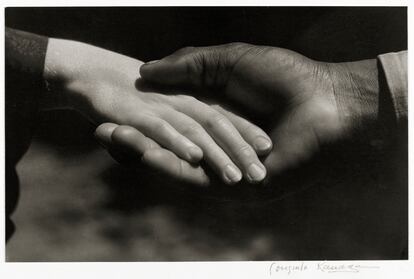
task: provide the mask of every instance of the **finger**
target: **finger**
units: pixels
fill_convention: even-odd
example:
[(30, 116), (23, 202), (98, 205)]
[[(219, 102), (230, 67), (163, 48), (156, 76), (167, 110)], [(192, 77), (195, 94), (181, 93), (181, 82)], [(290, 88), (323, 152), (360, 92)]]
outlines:
[(175, 127), (178, 131), (200, 147), (203, 151), (204, 158), (207, 163), (223, 180), (227, 184), (234, 184), (238, 182), (242, 179), (242, 174), (238, 168), (224, 151), (217, 144), (201, 125), (185, 114), (176, 111), (173, 113), (168, 114), (164, 117), (168, 118), (169, 123)]
[(241, 43), (233, 43), (231, 44), (207, 47), (187, 47), (179, 50), (171, 55), (159, 60), (147, 63), (141, 66), (140, 73), (143, 79), (152, 82), (168, 85), (183, 85), (199, 87), (219, 87), (223, 85), (227, 82), (228, 78), (232, 71), (232, 65), (245, 53), (253, 46)]
[(161, 148), (157, 148), (155, 149), (151, 149), (144, 153), (142, 161), (149, 166), (155, 169), (159, 170), (169, 176), (185, 182), (202, 186), (207, 186), (210, 182), (210, 180), (201, 166), (197, 165), (192, 165), (186, 161), (179, 158), (173, 153), (171, 151)]
[(250, 145), (243, 138), (238, 131), (226, 117), (209, 106), (193, 98), (189, 98), (187, 103), (184, 105), (180, 105), (176, 108), (192, 118), (203, 126), (203, 127), (241, 170), (248, 181), (254, 183), (262, 181), (266, 175), (266, 169), (260, 161), (256, 153)]
[(199, 161), (203, 158), (203, 153), (201, 149), (187, 138), (179, 133), (179, 132), (166, 121), (162, 119), (153, 117), (140, 117), (132, 126), (143, 132), (145, 135), (154, 140), (165, 148), (173, 152), (178, 156), (183, 159), (194, 163)]
[(155, 142), (151, 139), (147, 137), (139, 131), (134, 128), (130, 126), (124, 125), (120, 125), (113, 130), (111, 137), (112, 144), (124, 150), (129, 150), (134, 151), (139, 157), (147, 151), (154, 148), (159, 148), (160, 146)]
[(112, 138), (114, 145), (123, 150), (129, 150), (141, 157), (142, 155), (142, 162), (149, 166), (158, 170), (173, 178), (189, 183), (201, 185), (206, 185), (209, 183), (209, 179), (202, 168), (199, 166), (194, 166), (176, 156), (175, 154), (161, 147), (151, 139), (145, 136), (140, 132), (134, 128), (129, 126), (119, 126), (113, 131)]
[(137, 162), (136, 158), (133, 153), (127, 152), (124, 150), (117, 148), (113, 143), (111, 137), (113, 132), (119, 125), (112, 123), (104, 123), (96, 128), (94, 135), (97, 140), (108, 152), (112, 157), (114, 159), (119, 163), (125, 166), (136, 166)]
[[(109, 154), (119, 163), (125, 166), (136, 167), (141, 161), (141, 155), (146, 149), (159, 146), (154, 142), (146, 144), (151, 140), (147, 138), (143, 135), (139, 133), (133, 139), (133, 144), (123, 144), (122, 141), (117, 142), (113, 140), (113, 136), (125, 138), (124, 136), (122, 136), (127, 129), (122, 126), (112, 123), (104, 123), (97, 127), (95, 132), (95, 136), (100, 143), (107, 149)], [(139, 150), (133, 150), (132, 146), (136, 145), (146, 147), (144, 148), (139, 148)], [(128, 141), (128, 135), (126, 135), (126, 140)]]
[(107, 147), (112, 144), (111, 136), (116, 127), (120, 126), (119, 125), (112, 123), (103, 123), (97, 127), (94, 134), (97, 140), (105, 147)]
[(269, 154), (272, 149), (272, 142), (268, 135), (260, 128), (247, 120), (217, 105), (214, 105), (213, 108), (224, 115), (229, 119), (239, 132), (244, 139), (254, 148), (256, 152), (259, 156), (263, 156)]
[(117, 157), (119, 162), (119, 153), (123, 155), (121, 159), (124, 163), (126, 161), (125, 157), (127, 157), (129, 162), (141, 162), (160, 171), (173, 178), (189, 183), (200, 185), (209, 185), (209, 178), (200, 166), (193, 166), (187, 162), (179, 158), (171, 152), (161, 147), (154, 141), (144, 135), (133, 127), (124, 125), (120, 126), (112, 123), (106, 123), (99, 126), (96, 133), (105, 140), (109, 150), (118, 150), (114, 157)]

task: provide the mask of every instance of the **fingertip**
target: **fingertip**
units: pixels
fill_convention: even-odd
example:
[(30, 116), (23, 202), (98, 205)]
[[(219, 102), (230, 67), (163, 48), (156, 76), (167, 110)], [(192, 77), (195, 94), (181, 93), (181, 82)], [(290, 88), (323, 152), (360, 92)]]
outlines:
[(266, 168), (261, 164), (260, 165), (257, 163), (253, 163), (249, 165), (246, 176), (248, 181), (255, 184), (260, 182), (265, 179), (265, 178), (267, 174)]
[(96, 128), (95, 133), (96, 135), (100, 136), (104, 136), (111, 135), (114, 130), (118, 127), (118, 125), (113, 123), (103, 123)]
[(139, 71), (141, 76), (144, 80), (153, 81), (154, 81), (154, 75), (155, 77), (157, 76), (153, 74), (154, 66), (158, 64), (160, 60), (153, 60), (155, 61), (150, 61), (142, 65), (141, 66)]
[(271, 140), (267, 137), (261, 136), (257, 136), (259, 137), (256, 137), (253, 143), (253, 146), (257, 154), (261, 156), (269, 154), (273, 147), (273, 144)]
[(111, 142), (111, 137), (113, 132), (118, 126), (117, 124), (111, 123), (103, 123), (97, 127), (94, 133), (94, 135), (100, 143), (104, 145), (105, 146), (109, 145)]
[(229, 164), (227, 165), (226, 165), (224, 170), (223, 173), (224, 182), (227, 184), (232, 185), (238, 183), (242, 178), (242, 173), (236, 166)]

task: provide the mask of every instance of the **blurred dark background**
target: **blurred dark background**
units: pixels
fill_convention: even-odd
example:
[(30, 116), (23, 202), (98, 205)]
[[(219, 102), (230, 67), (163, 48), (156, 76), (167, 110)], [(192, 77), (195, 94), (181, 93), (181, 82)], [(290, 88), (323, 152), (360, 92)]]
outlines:
[[(370, 145), (344, 144), (323, 150), (314, 162), (300, 170), (286, 174), (269, 188), (239, 186), (225, 188), (220, 185), (204, 190), (170, 181), (147, 169), (127, 169), (118, 165), (97, 145), (92, 136), (94, 127), (74, 112), (68, 111), (43, 112), (37, 133), (30, 149), (18, 166), (22, 189), (19, 205), (13, 217), (18, 230), (7, 246), (7, 261), (122, 261), (195, 260), (282, 260), (341, 259), (406, 259), (408, 255), (408, 168), (407, 137), (393, 139), (390, 144), (382, 148)], [(334, 7), (279, 7), (121, 8), (6, 8), (6, 26), (50, 36), (83, 41), (146, 61), (161, 58), (184, 46), (203, 46), (237, 41), (290, 48), (314, 59), (335, 62), (373, 58), (382, 53), (407, 49), (407, 9), (396, 7), (366, 8)]]

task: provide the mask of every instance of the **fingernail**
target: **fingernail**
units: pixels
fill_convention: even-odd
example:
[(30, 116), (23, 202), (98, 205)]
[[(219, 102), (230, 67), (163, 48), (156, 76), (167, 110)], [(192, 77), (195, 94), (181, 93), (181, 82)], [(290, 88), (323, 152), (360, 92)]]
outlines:
[(241, 173), (238, 169), (231, 165), (227, 165), (224, 171), (224, 174), (225, 178), (229, 184), (233, 184), (238, 182), (242, 179), (242, 175)]
[(152, 61), (147, 62), (143, 65), (149, 65), (154, 64), (160, 61), (161, 60), (154, 60)]
[(203, 153), (201, 149), (197, 147), (190, 147), (188, 150), (187, 155), (187, 159), (191, 162), (197, 162), (201, 160), (203, 156)]
[(248, 171), (247, 175), (250, 182), (258, 182), (264, 179), (266, 175), (266, 173), (264, 169), (260, 167), (255, 163), (253, 163), (248, 167)]
[(266, 151), (271, 149), (272, 145), (272, 143), (266, 138), (262, 136), (260, 136), (256, 138), (254, 142), (254, 147), (256, 150), (257, 151)]

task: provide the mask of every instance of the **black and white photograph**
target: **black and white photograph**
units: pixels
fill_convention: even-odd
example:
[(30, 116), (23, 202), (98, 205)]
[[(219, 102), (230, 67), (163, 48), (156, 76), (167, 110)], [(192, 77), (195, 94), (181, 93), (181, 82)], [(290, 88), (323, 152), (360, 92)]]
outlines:
[(42, 6), (36, 7), (8, 6), (4, 8), (5, 84), (4, 101), (5, 165), (5, 263), (42, 262), (131, 262), (336, 261), (408, 261), (410, 253), (408, 243), (408, 19), (406, 6), (208, 6)]

